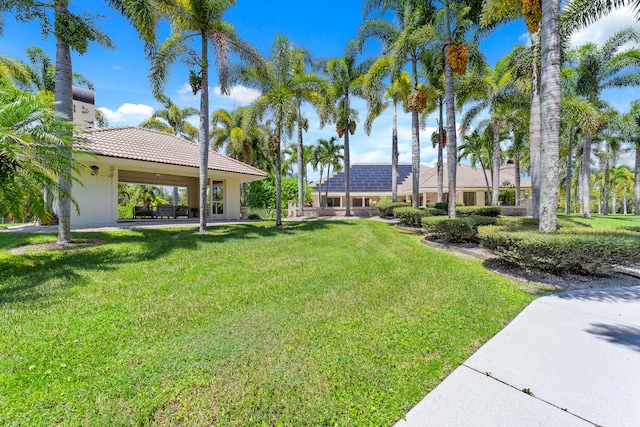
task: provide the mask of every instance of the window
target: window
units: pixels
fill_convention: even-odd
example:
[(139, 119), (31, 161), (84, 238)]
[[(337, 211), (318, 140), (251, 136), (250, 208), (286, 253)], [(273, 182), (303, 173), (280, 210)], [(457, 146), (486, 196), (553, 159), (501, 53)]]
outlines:
[(363, 198), (352, 198), (352, 206), (355, 207), (361, 207), (363, 206), (362, 199)]
[(341, 205), (341, 201), (340, 197), (330, 197), (326, 199), (328, 208), (329, 207), (340, 207)]
[(490, 193), (488, 192), (484, 192), (485, 196), (485, 206), (490, 206), (491, 204), (491, 200)]
[(463, 192), (463, 202), (465, 206), (476, 206), (476, 193), (474, 192)]

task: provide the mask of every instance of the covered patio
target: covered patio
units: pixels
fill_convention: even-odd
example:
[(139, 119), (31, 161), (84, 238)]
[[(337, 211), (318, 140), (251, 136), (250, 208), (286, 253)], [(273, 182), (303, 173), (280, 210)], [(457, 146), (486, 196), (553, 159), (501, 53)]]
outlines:
[[(86, 167), (78, 177), (80, 183), (74, 183), (72, 192), (80, 207), (80, 213), (72, 212), (71, 225), (106, 224), (118, 224), (118, 183), (132, 183), (185, 188), (188, 214), (178, 216), (185, 220), (199, 216), (199, 165), (200, 161), (199, 146), (194, 143), (164, 132), (128, 126), (122, 127), (92, 129), (76, 136), (85, 142), (79, 148), (87, 152), (77, 158)], [(210, 150), (208, 162), (207, 218), (211, 220), (235, 220), (241, 218), (240, 203), (241, 183), (263, 179), (267, 174), (260, 170), (214, 151)], [(175, 219), (175, 210), (167, 215), (153, 215), (153, 220)]]

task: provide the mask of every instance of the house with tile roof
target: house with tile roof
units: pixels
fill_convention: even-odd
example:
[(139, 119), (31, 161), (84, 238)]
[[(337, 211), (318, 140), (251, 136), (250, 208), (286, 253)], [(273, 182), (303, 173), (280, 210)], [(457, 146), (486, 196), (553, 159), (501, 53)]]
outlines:
[[(374, 204), (384, 197), (391, 197), (392, 193), (391, 184), (391, 163), (384, 164), (356, 164), (351, 166), (350, 173), (350, 179), (351, 207), (366, 207)], [(482, 169), (460, 164), (457, 165), (456, 193), (456, 201), (469, 206), (485, 206), (490, 202), (487, 186), (491, 187), (492, 177), (488, 170), (486, 180)], [(326, 201), (329, 207), (340, 208), (346, 206), (345, 193), (345, 172), (339, 172), (310, 184), (313, 190), (314, 205), (324, 207)], [(437, 201), (437, 168), (421, 165), (419, 179), (420, 207)], [(411, 201), (412, 195), (412, 169), (411, 164), (398, 164), (398, 201)], [(500, 184), (502, 188), (515, 186), (515, 170), (513, 162), (506, 162), (500, 169)], [(531, 181), (521, 177), (521, 199), (527, 199), (531, 193)], [(447, 164), (444, 163), (443, 179), (444, 201), (448, 201), (448, 179)], [(328, 183), (328, 193), (325, 191)]]
[[(75, 183), (72, 192), (79, 205), (80, 213), (72, 212), (71, 225), (101, 224), (116, 223), (118, 219), (118, 183), (130, 183), (182, 187), (186, 188), (188, 205), (191, 209), (191, 215), (197, 217), (199, 205), (199, 168), (200, 162), (199, 145), (171, 134), (132, 126), (89, 129), (76, 135), (80, 141), (78, 148), (87, 152), (78, 156), (76, 160), (88, 167), (77, 177), (82, 184)], [(236, 160), (210, 150), (208, 160), (209, 199), (207, 214), (208, 219), (240, 219), (240, 183), (263, 179), (267, 176), (265, 172)]]

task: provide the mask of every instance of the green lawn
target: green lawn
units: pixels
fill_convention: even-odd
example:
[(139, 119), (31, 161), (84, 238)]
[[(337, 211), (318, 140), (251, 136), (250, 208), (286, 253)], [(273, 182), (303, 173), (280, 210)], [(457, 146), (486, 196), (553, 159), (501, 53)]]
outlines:
[(535, 297), (521, 285), (484, 270), (480, 261), (462, 259), (420, 244), (419, 237), (381, 222), (361, 220), (294, 223), (278, 230), (269, 223), (213, 227), (211, 235), (199, 235), (190, 230), (153, 230), (74, 234), (74, 238), (101, 241), (93, 248), (11, 255), (5, 249), (35, 241), (55, 241), (54, 235), (0, 234), (0, 424), (5, 425), (293, 425), (392, 425), (478, 347), (497, 332)]
[(591, 218), (584, 218), (579, 215), (573, 214), (571, 215), (558, 215), (558, 218), (563, 219), (567, 219), (596, 228), (611, 228), (634, 227), (640, 227), (640, 216), (619, 214), (615, 215), (610, 215), (592, 214)]

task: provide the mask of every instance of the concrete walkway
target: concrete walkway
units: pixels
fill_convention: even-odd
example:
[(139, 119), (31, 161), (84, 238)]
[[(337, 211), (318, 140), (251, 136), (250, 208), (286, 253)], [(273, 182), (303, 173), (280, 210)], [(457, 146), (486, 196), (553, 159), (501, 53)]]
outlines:
[(507, 326), (452, 373), (401, 420), (396, 427), (436, 426), (640, 426), (640, 287), (626, 288), (571, 291), (537, 299)]

